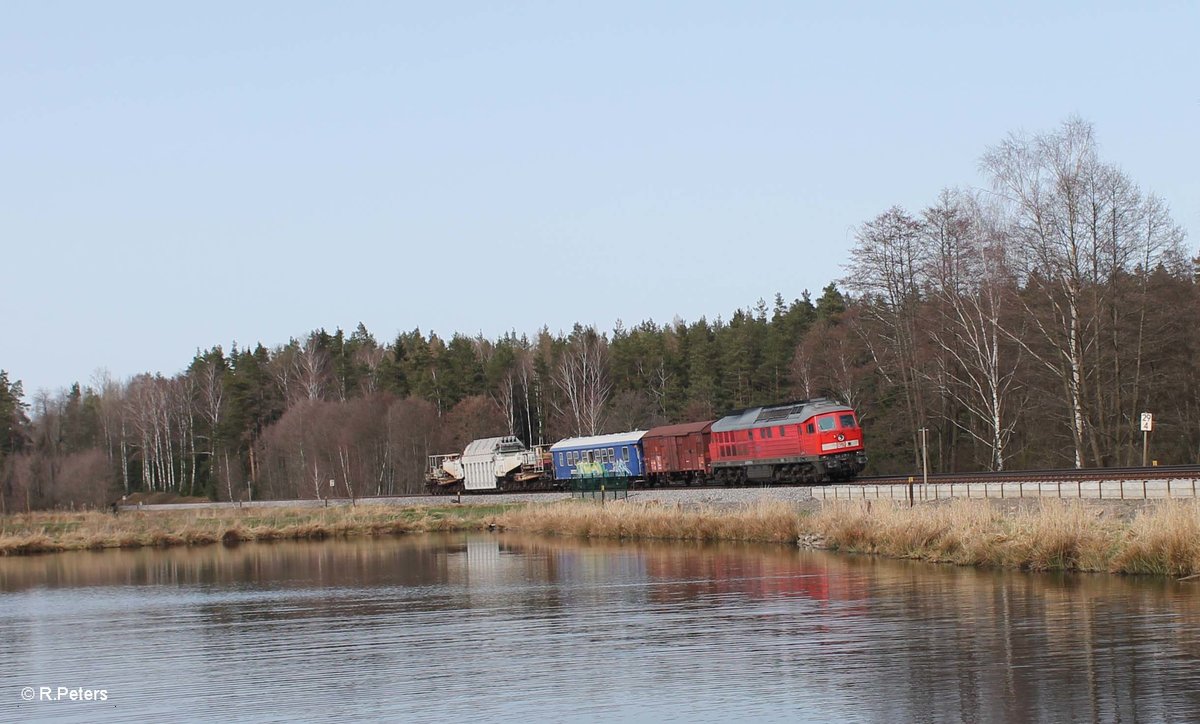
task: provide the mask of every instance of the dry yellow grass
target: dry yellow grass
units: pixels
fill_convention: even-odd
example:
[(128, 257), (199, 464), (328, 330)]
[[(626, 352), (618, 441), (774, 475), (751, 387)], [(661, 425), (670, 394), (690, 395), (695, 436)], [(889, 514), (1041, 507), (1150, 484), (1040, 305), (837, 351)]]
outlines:
[(536, 533), (600, 538), (772, 542), (793, 545), (800, 539), (834, 549), (965, 565), (987, 565), (1040, 570), (1076, 570), (1184, 576), (1200, 573), (1200, 502), (1166, 501), (1144, 509), (1128, 522), (1104, 514), (1104, 509), (1081, 502), (1049, 501), (1010, 513), (982, 501), (960, 501), (911, 508), (881, 501), (831, 504), (807, 515), (784, 502), (761, 502), (736, 508), (682, 507), (629, 501), (604, 505), (579, 501), (510, 507), (469, 506), (436, 508), (371, 506), (291, 509), (239, 509), (121, 513), (37, 513), (0, 517), (0, 555), (32, 554), (65, 550), (190, 545), (295, 539), (391, 535), (432, 531), (479, 529), (494, 526)]
[(832, 504), (811, 515), (801, 514), (785, 503), (760, 503), (736, 509), (682, 508), (628, 502), (603, 506), (573, 502), (515, 509), (496, 518), (502, 527), (531, 532), (590, 537), (782, 542), (817, 539), (827, 548), (964, 565), (987, 565), (1039, 570), (1069, 570), (1188, 575), (1200, 572), (1200, 504), (1169, 500), (1141, 511), (1130, 523), (1103, 515), (1103, 509), (1080, 502), (1048, 500), (1030, 509), (1007, 513), (983, 501), (963, 501), (912, 508), (886, 502)]
[(257, 541), (401, 534), (437, 530), (473, 529), (485, 527), (502, 508), (479, 506), (452, 508), (372, 506), (330, 508), (242, 509), (125, 512), (118, 515), (98, 512), (61, 513), (45, 512), (0, 517), (0, 555), (16, 555), (87, 549), (152, 547)]
[(1127, 533), (1122, 546), (1114, 554), (1111, 568), (1124, 572), (1175, 575), (1192, 575), (1200, 571), (1200, 504), (1190, 502), (1161, 506), (1150, 513), (1144, 512), (1135, 518)]
[(1107, 570), (1124, 534), (1124, 525), (1098, 515), (1102, 510), (1079, 503), (1065, 503), (1054, 500), (1028, 510), (1006, 513), (986, 503), (967, 501), (911, 508), (882, 501), (868, 508), (860, 503), (829, 506), (813, 517), (812, 526), (834, 548), (908, 558), (973, 565), (992, 565), (1040, 570)]
[(711, 541), (720, 540), (794, 543), (801, 532), (799, 526), (800, 519), (794, 508), (782, 503), (760, 503), (731, 510), (703, 506), (687, 508), (672, 507), (654, 503), (624, 503), (601, 506), (590, 502), (566, 501), (550, 505), (516, 508), (499, 516), (496, 522), (501, 527), (537, 533), (624, 539), (666, 539)]

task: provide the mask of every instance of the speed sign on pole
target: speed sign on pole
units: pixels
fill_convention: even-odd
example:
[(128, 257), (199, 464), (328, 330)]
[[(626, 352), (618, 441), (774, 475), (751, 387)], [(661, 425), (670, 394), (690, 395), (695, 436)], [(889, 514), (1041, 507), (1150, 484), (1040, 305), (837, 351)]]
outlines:
[(1151, 412), (1142, 412), (1140, 418), (1140, 430), (1146, 432), (1153, 431), (1153, 417)]

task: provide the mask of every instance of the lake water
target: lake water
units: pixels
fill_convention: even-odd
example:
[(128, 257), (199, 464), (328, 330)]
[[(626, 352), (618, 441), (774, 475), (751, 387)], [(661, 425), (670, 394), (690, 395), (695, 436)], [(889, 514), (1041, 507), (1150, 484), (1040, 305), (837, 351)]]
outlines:
[(335, 720), (444, 721), (720, 721), (735, 719), (806, 721), (1193, 721), (1200, 716), (1200, 583), (1100, 575), (1055, 575), (975, 570), (761, 546), (619, 543), (473, 534), (388, 539), (62, 554), (0, 561), (0, 721)]

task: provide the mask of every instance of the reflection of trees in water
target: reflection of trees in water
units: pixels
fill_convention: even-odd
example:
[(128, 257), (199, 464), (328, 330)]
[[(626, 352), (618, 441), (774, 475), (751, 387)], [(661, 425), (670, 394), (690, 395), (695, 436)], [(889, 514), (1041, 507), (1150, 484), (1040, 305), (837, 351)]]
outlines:
[[(627, 605), (640, 596), (650, 610), (685, 612), (705, 619), (704, 627), (670, 626), (644, 634), (682, 641), (719, 635), (722, 608), (731, 613), (723, 623), (746, 618), (748, 607), (758, 635), (790, 639), (810, 667), (804, 675), (829, 678), (831, 686), (875, 687), (888, 692), (905, 718), (925, 713), (953, 719), (1045, 720), (1064, 717), (1100, 720), (1158, 718), (1200, 707), (1192, 666), (1200, 650), (1200, 599), (1172, 580), (1091, 574), (1034, 574), (949, 567), (758, 546), (584, 542), (538, 539), (513, 548), (560, 561), (560, 583), (574, 580), (621, 581), (637, 574), (638, 565), (613, 563), (633, 557), (642, 561), (645, 586), (623, 588), (611, 602), (614, 615), (628, 615)], [(799, 606), (760, 605), (790, 600)]]
[[(954, 568), (931, 568), (923, 564), (874, 561), (870, 577), (871, 615), (894, 632), (857, 653), (864, 659), (855, 667), (892, 673), (891, 685), (911, 712), (938, 712), (961, 719), (1042, 720), (1087, 718), (1102, 721), (1161, 718), (1177, 711), (1194, 711), (1200, 703), (1194, 677), (1197, 601), (1177, 594), (1179, 584), (1169, 581), (1083, 574), (1034, 574)], [(956, 682), (957, 702), (946, 701), (947, 682)]]
[[(304, 667), (304, 657), (337, 654), (354, 657), (353, 665), (382, 671), (403, 657), (440, 662), (460, 642), (470, 650), (470, 662), (447, 660), (448, 675), (466, 666), (480, 673), (500, 666), (532, 637), (548, 648), (563, 640), (601, 646), (618, 666), (652, 650), (666, 662), (656, 681), (662, 686), (687, 687), (691, 681), (737, 676), (791, 684), (779, 697), (820, 694), (836, 700), (867, 702), (871, 717), (977, 720), (1154, 719), (1200, 710), (1195, 665), (1200, 649), (1200, 587), (1168, 580), (1083, 574), (1038, 574), (945, 567), (757, 545), (583, 541), (548, 537), (455, 535), (64, 554), (0, 560), (0, 592), (135, 586), (180, 590), (167, 598), (177, 610), (138, 609), (147, 627), (178, 625), (188, 615), (202, 660), (222, 660), (232, 645)], [(31, 645), (28, 631), (5, 625), (0, 628), (0, 655), (16, 661)]]

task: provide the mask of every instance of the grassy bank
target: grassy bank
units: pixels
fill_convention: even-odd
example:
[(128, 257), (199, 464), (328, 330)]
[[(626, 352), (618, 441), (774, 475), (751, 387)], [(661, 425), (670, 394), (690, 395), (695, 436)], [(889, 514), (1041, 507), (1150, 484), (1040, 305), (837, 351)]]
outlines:
[(499, 514), (508, 509), (504, 506), (419, 507), (346, 506), (330, 508), (255, 509), (124, 512), (118, 515), (98, 512), (39, 512), (0, 517), (0, 555), (15, 555), (74, 550), (210, 544), (224, 542), (318, 539), (337, 537), (382, 535), (485, 528)]
[(128, 512), (117, 515), (96, 512), (19, 514), (0, 518), (0, 556), (72, 550), (373, 536), (497, 527), (534, 533), (620, 539), (640, 539), (773, 542), (947, 563), (1025, 568), (1031, 570), (1072, 570), (1186, 576), (1200, 573), (1200, 502), (1164, 501), (1129, 516), (1115, 515), (1104, 507), (1080, 502), (1042, 501), (1024, 509), (1004, 510), (986, 501), (958, 501), (912, 508), (885, 502), (832, 504), (806, 514), (785, 502), (763, 502), (741, 507), (681, 507), (652, 503), (613, 503), (603, 506), (573, 500), (543, 505), (410, 507), (366, 506), (329, 508), (239, 509)]
[(1035, 570), (1071, 570), (1185, 576), (1200, 572), (1200, 506), (1193, 502), (1167, 501), (1148, 507), (1127, 520), (1085, 503), (1048, 500), (1026, 510), (1004, 511), (984, 501), (963, 501), (910, 508), (885, 502), (826, 505), (814, 514), (801, 514), (785, 503), (763, 503), (735, 509), (682, 509), (654, 504), (584, 505), (570, 503), (514, 509), (500, 515), (496, 521), (503, 527), (532, 532), (594, 537), (799, 542), (832, 549), (955, 564), (1013, 567)]

